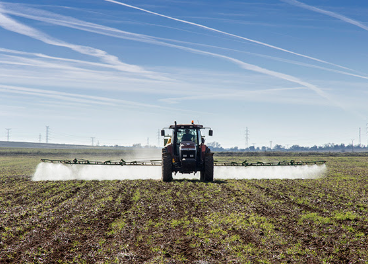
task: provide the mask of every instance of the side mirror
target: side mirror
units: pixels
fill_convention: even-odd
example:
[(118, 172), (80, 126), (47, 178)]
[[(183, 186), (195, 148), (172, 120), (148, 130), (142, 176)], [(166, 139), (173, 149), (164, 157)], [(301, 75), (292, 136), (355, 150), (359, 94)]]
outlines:
[(213, 136), (213, 130), (209, 130), (209, 136)]
[(165, 130), (161, 130), (161, 136), (165, 136)]

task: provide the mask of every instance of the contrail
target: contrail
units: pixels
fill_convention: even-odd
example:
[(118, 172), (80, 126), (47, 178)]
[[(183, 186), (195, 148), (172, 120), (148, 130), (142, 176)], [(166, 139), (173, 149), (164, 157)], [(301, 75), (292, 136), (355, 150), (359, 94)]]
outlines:
[(234, 63), (244, 69), (264, 74), (271, 76), (301, 85), (308, 88), (329, 101), (332, 101), (328, 95), (322, 90), (314, 85), (303, 81), (293, 76), (274, 71), (270, 70), (251, 64), (247, 63), (231, 57), (223, 55), (205, 51), (190, 48), (184, 47), (181, 48), (184, 49), (194, 52), (192, 53), (198, 53), (210, 56), (215, 57), (221, 58)]
[[(335, 105), (345, 110), (345, 107), (331, 99), (325, 92), (316, 86), (312, 84), (303, 81), (293, 76), (270, 70), (251, 64), (247, 63), (231, 57), (215, 53), (173, 44), (162, 42), (145, 35), (130, 33), (128, 37), (126, 32), (115, 29), (108, 28), (103, 26), (95, 25), (91, 23), (82, 22), (82, 25), (78, 25), (80, 21), (73, 19), (73, 21), (62, 21), (52, 22), (48, 19), (48, 23), (54, 23), (80, 29), (80, 26), (85, 30), (94, 32), (99, 31), (97, 32), (109, 30), (108, 34), (105, 32), (106, 35), (114, 36), (111, 32), (118, 33), (123, 33), (124, 37), (119, 35), (114, 37), (120, 37), (137, 41), (149, 43), (178, 49), (187, 51), (192, 53), (204, 55), (214, 57), (220, 58), (226, 60), (239, 66), (244, 69), (251, 71), (268, 75), (280, 79), (284, 80), (301, 85), (313, 91), (322, 97), (333, 103)], [(87, 26), (90, 29), (86, 29)]]
[[(315, 65), (296, 61), (273, 56), (250, 52), (240, 50), (212, 45), (197, 43), (184, 41), (174, 40), (162, 38), (155, 38), (157, 39), (164, 40), (176, 43), (179, 43), (192, 45), (206, 47), (237, 52), (251, 55), (255, 56), (269, 59), (282, 62), (301, 66), (318, 69), (322, 70), (341, 74), (359, 78), (364, 79), (368, 79), (368, 76), (361, 75), (333, 69)], [(354, 70), (354, 72), (358, 72), (356, 71)]]
[(200, 54), (223, 59), (233, 63), (244, 69), (255, 72), (260, 73), (280, 79), (284, 80), (301, 85), (313, 91), (320, 96), (324, 98), (335, 105), (347, 111), (346, 107), (335, 101), (326, 93), (321, 89), (314, 85), (307, 82), (303, 81), (296, 77), (282, 73), (270, 70), (251, 64), (247, 63), (231, 57), (219, 54), (186, 47), (166, 43), (166, 45), (175, 47), (179, 49), (186, 50), (193, 53)]
[(226, 98), (227, 99), (231, 98), (232, 99), (249, 98), (253, 95), (259, 96), (260, 95), (265, 96), (263, 95), (272, 94), (276, 92), (289, 91), (301, 90), (301, 89), (305, 90), (305, 87), (299, 87), (297, 88), (281, 88), (265, 89), (261, 90), (245, 91), (233, 91), (225, 93), (221, 93), (211, 94), (204, 93), (190, 96), (183, 97), (177, 98), (179, 97), (175, 97), (160, 99), (160, 101), (167, 103), (173, 104), (174, 103), (178, 103), (179, 101), (188, 100), (196, 100), (201, 99), (205, 100), (212, 99), (222, 99)]
[(115, 106), (124, 104), (129, 106), (138, 107), (136, 106), (147, 108), (164, 108), (159, 106), (155, 105), (139, 103), (125, 100), (96, 96), (62, 92), (30, 88), (14, 86), (6, 85), (0, 85), (0, 91), (6, 92), (13, 93), (46, 97), (62, 100), (92, 104), (107, 105)]
[(247, 38), (237, 35), (223, 31), (213, 28), (200, 24), (180, 19), (165, 15), (151, 11), (145, 9), (130, 5), (125, 3), (112, 0), (105, 0), (105, 1), (121, 5), (138, 10), (151, 14), (166, 18), (172, 20), (191, 25), (198, 27), (215, 32), (230, 36), (236, 38), (245, 40), (254, 43), (274, 49), (289, 53), (298, 56), (306, 58), (322, 63), (328, 64), (337, 67), (342, 68), (348, 70), (352, 70), (348, 68), (343, 66), (332, 63), (319, 59), (313, 57), (298, 53), (285, 49), (269, 44), (255, 40)]
[[(70, 62), (87, 65), (90, 66), (94, 66), (104, 68), (115, 69), (117, 68), (113, 65), (87, 61), (78, 60), (51, 56), (39, 53), (34, 53), (19, 51), (0, 48), (0, 52), (10, 53), (15, 54), (25, 55), (29, 56), (33, 56), (45, 59), (62, 61), (66, 62)], [(66, 68), (71, 69), (77, 69), (81, 70), (82, 68), (78, 68), (69, 66)], [(59, 68), (63, 68), (64, 67), (59, 64), (55, 65)], [(82, 69), (83, 70), (85, 71), (89, 71), (90, 70)], [(4, 61), (0, 61), (0, 63), (4, 63)], [(171, 80), (168, 77), (167, 80)], [(51, 63), (51, 67), (53, 67)], [(11, 57), (10, 55), (7, 56)]]
[(47, 90), (31, 88), (16, 86), (4, 85), (0, 84), (0, 92), (27, 95), (49, 98), (72, 102), (99, 105), (104, 105), (116, 107), (124, 106), (125, 107), (136, 108), (138, 107), (146, 109), (162, 109), (166, 110), (193, 113), (198, 113), (195, 111), (184, 109), (173, 108), (165, 106), (156, 105), (136, 102), (99, 96), (87, 95)]
[[(74, 18), (68, 17), (45, 11), (41, 11), (36, 9), (31, 8), (23, 9), (21, 7), (21, 11), (17, 11), (9, 9), (4, 9), (4, 12), (14, 15), (58, 25), (95, 33), (113, 37), (148, 43), (157, 45), (168, 46), (164, 41), (208, 47), (216, 48), (226, 50), (230, 50), (238, 52), (250, 54), (271, 59), (299, 65), (307, 67), (311, 67), (338, 73), (364, 79), (367, 79), (368, 77), (347, 72), (335, 70), (314, 65), (307, 64), (279, 58), (265, 55), (251, 53), (243, 51), (210, 45), (188, 42), (156, 37), (140, 34), (128, 32), (117, 29), (104, 26), (83, 21)], [(165, 80), (165, 77), (161, 76), (162, 80)], [(8, 4), (4, 6), (13, 6)], [(350, 69), (348, 70), (355, 71)]]
[[(345, 75), (359, 78), (364, 79), (368, 79), (368, 76), (366, 76), (350, 73), (338, 70), (327, 68), (315, 65), (305, 63), (291, 60), (281, 58), (277, 57), (260, 54), (248, 52), (243, 52), (245, 53), (260, 57), (267, 58), (269, 59), (287, 63), (301, 66), (313, 68), (327, 71), (341, 74)], [(241, 52), (243, 51), (239, 51), (237, 52)]]
[(127, 64), (122, 62), (115, 56), (109, 54), (105, 51), (86, 46), (76, 45), (65, 42), (51, 37), (37, 30), (26, 25), (20, 23), (2, 14), (2, 10), (0, 5), (0, 27), (4, 28), (4, 29), (18, 33), (44, 42), (44, 43), (56, 46), (65, 47), (73, 50), (82, 54), (88, 55), (99, 58), (103, 61), (111, 65), (114, 65), (115, 69), (126, 72), (143, 74), (151, 78), (155, 79), (159, 79), (154, 73), (146, 71), (139, 66)]
[[(292, 5), (298, 6), (315, 12), (327, 15), (331, 17), (333, 17), (348, 23), (359, 27), (367, 31), (368, 31), (368, 26), (365, 25), (360, 22), (347, 17), (337, 13), (325, 10), (312, 6), (306, 4), (298, 1), (296, 0), (280, 0), (287, 3), (288, 3)], [(107, 1), (109, 0), (105, 0)]]

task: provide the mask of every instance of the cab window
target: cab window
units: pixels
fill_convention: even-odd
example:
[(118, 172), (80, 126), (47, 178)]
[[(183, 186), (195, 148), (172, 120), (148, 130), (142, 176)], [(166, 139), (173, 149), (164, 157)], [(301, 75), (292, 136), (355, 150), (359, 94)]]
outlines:
[(184, 128), (182, 129), (178, 129), (177, 134), (178, 143), (184, 141), (192, 141), (196, 143), (197, 145), (198, 139), (197, 130), (195, 129)]

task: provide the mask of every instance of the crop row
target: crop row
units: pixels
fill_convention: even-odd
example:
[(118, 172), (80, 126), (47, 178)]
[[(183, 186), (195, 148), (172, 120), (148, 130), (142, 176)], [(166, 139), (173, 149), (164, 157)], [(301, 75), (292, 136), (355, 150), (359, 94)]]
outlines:
[[(217, 180), (213, 183), (204, 183), (194, 180), (176, 180), (170, 183), (151, 180), (119, 181), (54, 181), (34, 182), (30, 180), (30, 168), (35, 158), (21, 157), (3, 161), (0, 166), (0, 262), (69, 263), (215, 263), (285, 263), (289, 262), (332, 263), (366, 263), (368, 259), (368, 200), (366, 194), (368, 183), (368, 157), (327, 157), (328, 173), (322, 179), (304, 180)], [(17, 166), (24, 163), (24, 168)]]

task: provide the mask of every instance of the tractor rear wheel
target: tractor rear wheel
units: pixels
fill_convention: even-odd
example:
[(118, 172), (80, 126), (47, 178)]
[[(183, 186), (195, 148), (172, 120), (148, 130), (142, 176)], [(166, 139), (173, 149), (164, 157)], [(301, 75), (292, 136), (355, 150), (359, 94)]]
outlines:
[(203, 173), (201, 170), (200, 178), (201, 176), (201, 181), (209, 182), (213, 182), (214, 168), (213, 154), (211, 153), (207, 153), (204, 159), (204, 169)]
[(170, 154), (163, 154), (162, 157), (162, 181), (167, 182), (169, 182), (173, 180), (172, 175), (172, 159)]

